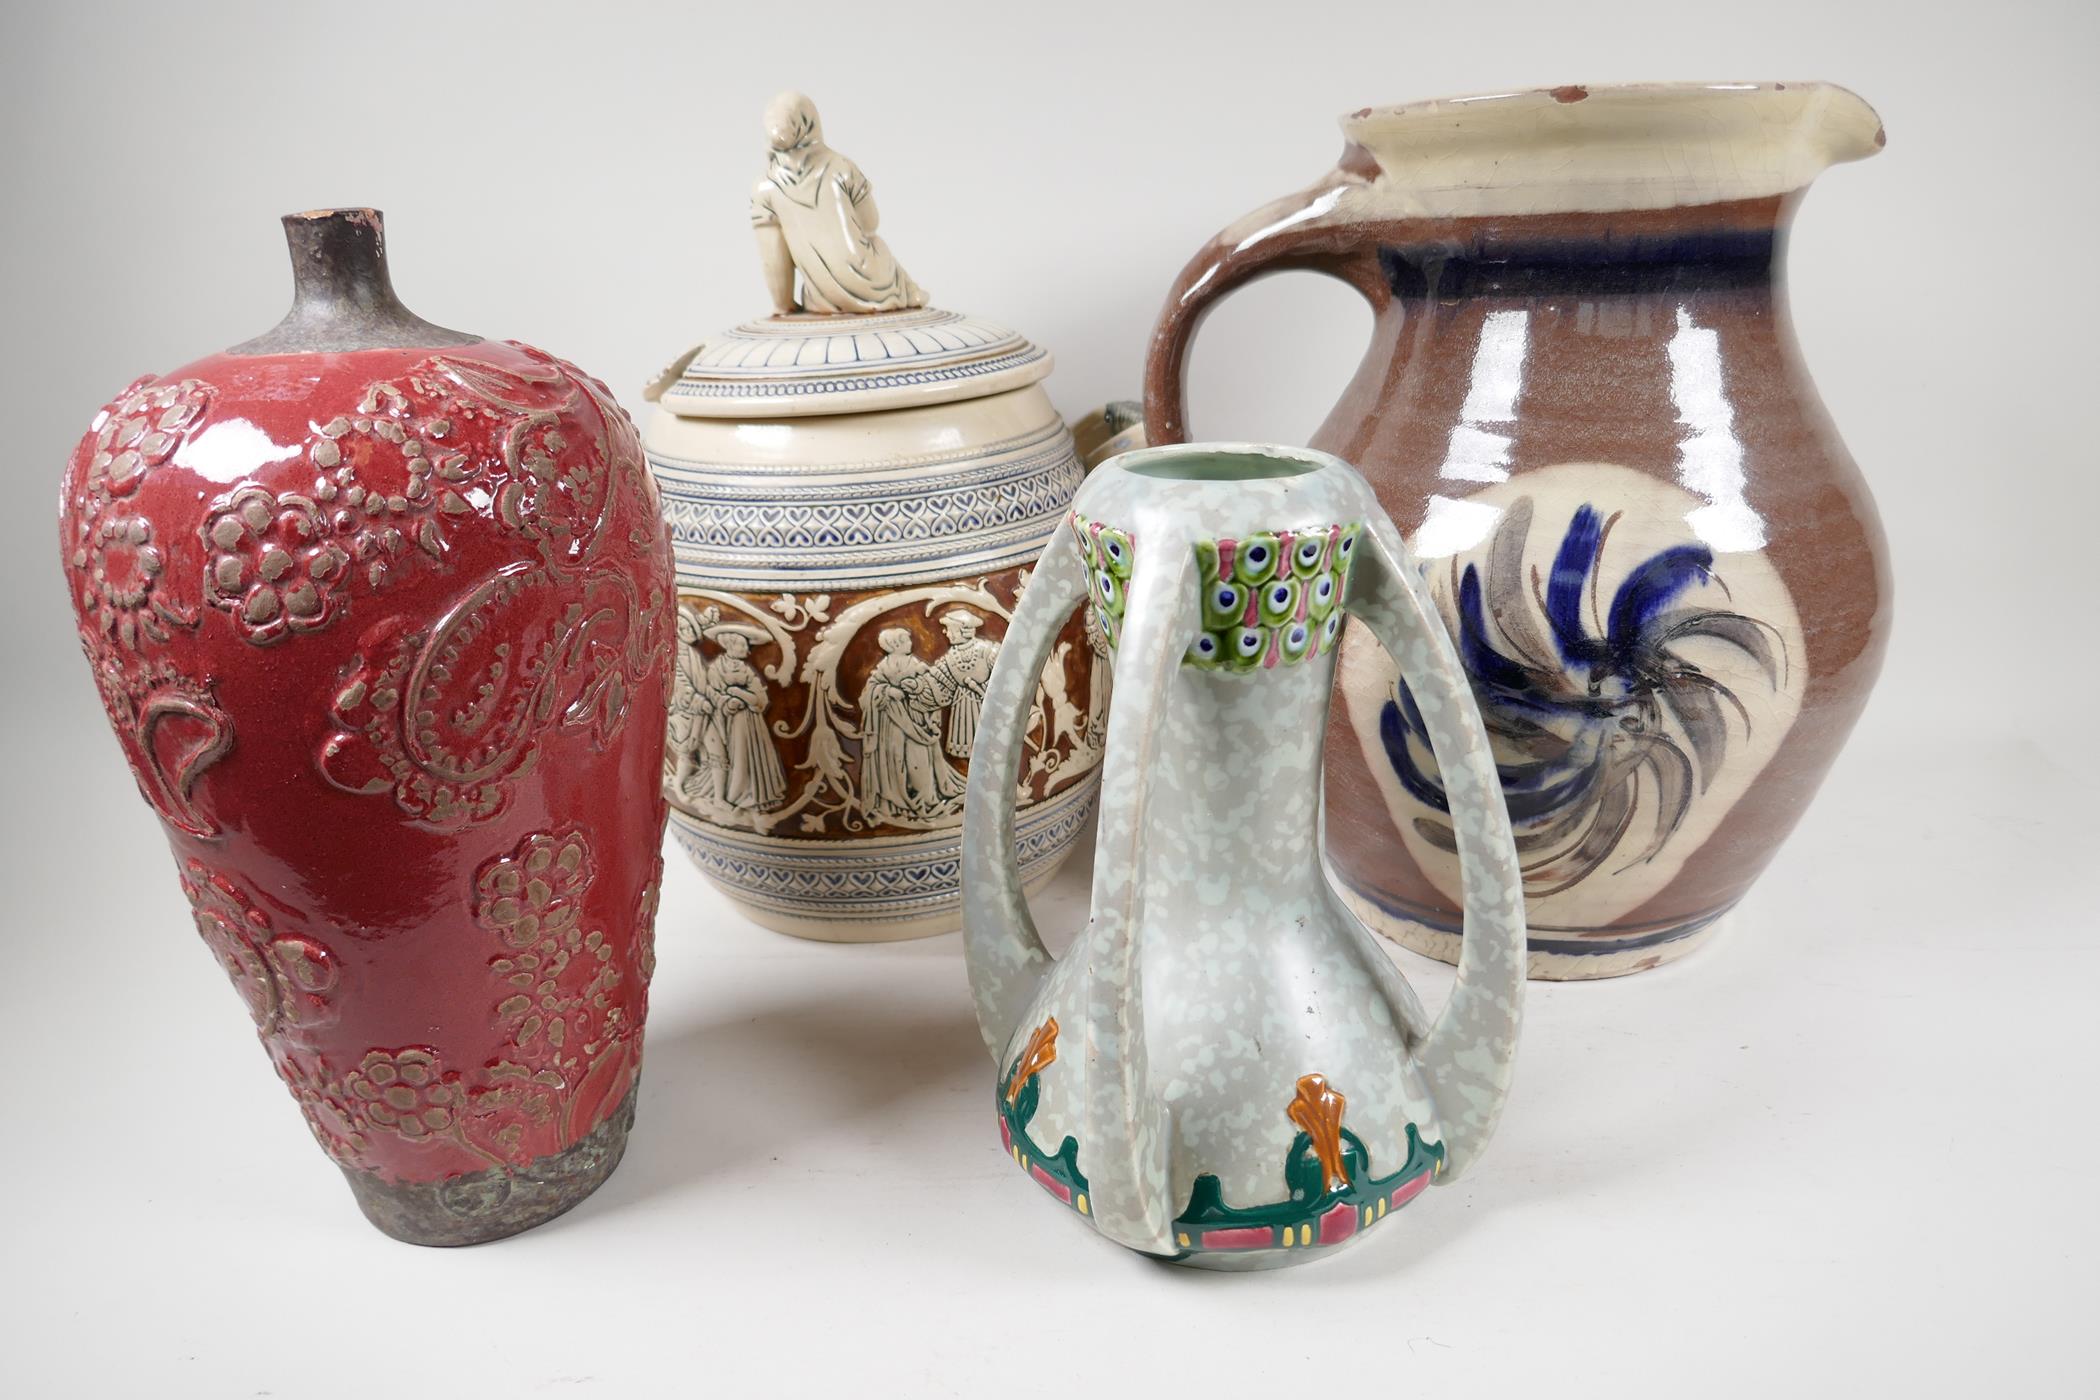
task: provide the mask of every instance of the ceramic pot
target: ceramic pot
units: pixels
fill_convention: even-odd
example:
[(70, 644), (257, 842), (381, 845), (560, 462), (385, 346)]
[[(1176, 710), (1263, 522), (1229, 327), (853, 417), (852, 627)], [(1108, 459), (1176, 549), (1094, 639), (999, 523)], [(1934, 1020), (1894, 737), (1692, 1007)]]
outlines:
[[(783, 932), (839, 942), (907, 938), (953, 930), (959, 919), (960, 818), (983, 694), (1028, 568), (1067, 507), (1083, 472), (1072, 438), (1041, 386), (1052, 360), (1025, 338), (980, 319), (932, 308), (873, 231), (873, 198), (864, 175), (823, 142), (806, 99), (784, 93), (767, 125), (773, 157), (753, 201), (763, 267), (778, 310), (696, 346), (647, 391), (660, 408), (644, 434), (676, 549), (681, 615), (665, 777), (675, 835), (710, 879), (756, 922)], [(1030, 887), (1047, 880), (1077, 839), (1093, 803), (1107, 676), (1094, 640), (1075, 617), (1039, 677), (1018, 837)]]
[[(1524, 926), (1517, 859), (1484, 732), (1450, 645), (1396, 533), (1360, 476), (1337, 458), (1299, 449), (1214, 445), (1143, 450), (1114, 458), (1091, 475), (1031, 579), (987, 695), (965, 829), (966, 955), (980, 1025), (996, 1063), (999, 1124), (1010, 1155), (1047, 1191), (1116, 1242), (1153, 1255), (1220, 1269), (1298, 1263), (1348, 1241), (1429, 1185), (1463, 1170), (1485, 1146), (1509, 1083), (1523, 989)], [(1433, 1026), (1384, 950), (1329, 886), (1318, 843), (1322, 752), (1344, 610), (1398, 657), (1448, 784), (1463, 877), (1466, 936), (1457, 988)], [(1031, 922), (1012, 852), (1016, 787), (1033, 675), (1082, 598), (1115, 651), (1117, 687), (1103, 772), (1090, 924), (1061, 959), (1049, 958)]]
[[(1226, 230), (1179, 276), (1155, 334), (1147, 375), (1147, 417), (1156, 442), (1183, 434), (1182, 371), (1190, 335), (1219, 296), (1264, 272), (1308, 267), (1353, 285), (1375, 309), (1371, 350), (1312, 442), (1361, 466), (1421, 562), (1430, 593), (1454, 634), (1493, 738), (1525, 863), (1533, 976), (1584, 979), (1649, 968), (1691, 949), (1743, 895), (1799, 818), (1856, 720), (1881, 663), (1889, 621), (1889, 580), (1881, 529), (1865, 485), (1821, 406), (1797, 347), (1785, 299), (1782, 256), (1788, 227), (1811, 179), (1829, 164), (1874, 154), (1884, 139), (1874, 112), (1844, 89), (1814, 83), (1567, 88), (1364, 110), (1342, 120), (1347, 146), (1334, 172)], [(1375, 646), (1348, 639), (1328, 774), (1330, 858), (1365, 918), (1419, 952), (1455, 959), (1459, 886), (1445, 789), (1408, 690)]]
[(283, 323), (263, 336), (130, 387), (96, 418), (65, 473), (60, 524), (63, 561), (93, 676), (142, 793), (162, 817), (198, 930), (233, 980), (278, 1071), (374, 1225), (416, 1244), (464, 1244), (517, 1232), (570, 1208), (618, 1163), (634, 1113), (665, 808), (657, 790), (672, 635), (671, 557), (633, 427), (601, 384), (543, 351), (446, 330), (415, 318), (392, 295), (378, 213), (345, 209), (287, 216), (297, 300)]

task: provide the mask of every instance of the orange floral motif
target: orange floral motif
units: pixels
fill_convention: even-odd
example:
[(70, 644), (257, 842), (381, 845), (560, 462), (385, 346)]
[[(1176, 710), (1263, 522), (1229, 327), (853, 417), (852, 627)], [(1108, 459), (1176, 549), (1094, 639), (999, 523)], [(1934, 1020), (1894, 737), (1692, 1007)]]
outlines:
[(1346, 1101), (1344, 1096), (1331, 1088), (1322, 1074), (1307, 1074), (1297, 1081), (1297, 1094), (1286, 1110), (1288, 1119), (1308, 1136), (1321, 1164), (1329, 1190), (1344, 1190), (1350, 1183), (1343, 1164), (1340, 1129)]
[(1014, 1104), (1027, 1081), (1056, 1060), (1056, 1042), (1059, 1029), (1057, 1020), (1053, 1015), (1033, 1032), (1024, 1049), (1005, 1094), (1009, 1105)]

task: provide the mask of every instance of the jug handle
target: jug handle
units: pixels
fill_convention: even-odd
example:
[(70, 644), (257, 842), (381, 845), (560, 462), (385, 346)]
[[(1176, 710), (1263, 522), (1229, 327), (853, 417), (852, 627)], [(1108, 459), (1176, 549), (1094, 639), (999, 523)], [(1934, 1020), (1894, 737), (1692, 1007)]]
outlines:
[(1394, 525), (1381, 514), (1366, 525), (1367, 553), (1355, 565), (1344, 607), (1372, 633), (1398, 667), (1420, 712), (1449, 798), (1463, 885), (1463, 928), (1457, 981), (1444, 1008), (1413, 1052), (1442, 1126), (1445, 1178), (1463, 1171), (1489, 1141), (1511, 1083), (1526, 977), (1526, 928), (1521, 871), (1495, 762), (1475, 702), (1445, 627), (1418, 581), (1417, 570)]
[(1026, 583), (1008, 626), (982, 702), (965, 797), (962, 842), (963, 933), (965, 959), (981, 1035), (995, 1060), (1004, 1052), (1052, 960), (1035, 929), (1027, 904), (1015, 852), (1015, 796), (1027, 719), (1038, 680), (1065, 622), (1086, 594), (1085, 572), (1068, 515), (1053, 531)]
[(1358, 291), (1377, 314), (1391, 300), (1391, 291), (1373, 259), (1365, 256), (1364, 231), (1354, 223), (1329, 218), (1347, 191), (1362, 183), (1362, 177), (1339, 167), (1307, 189), (1268, 204), (1218, 234), (1189, 261), (1173, 283), (1152, 334), (1143, 375), (1146, 440), (1154, 446), (1187, 442), (1186, 371), (1188, 349), (1199, 327), (1223, 296), (1265, 275), (1288, 270), (1310, 270), (1336, 278)]

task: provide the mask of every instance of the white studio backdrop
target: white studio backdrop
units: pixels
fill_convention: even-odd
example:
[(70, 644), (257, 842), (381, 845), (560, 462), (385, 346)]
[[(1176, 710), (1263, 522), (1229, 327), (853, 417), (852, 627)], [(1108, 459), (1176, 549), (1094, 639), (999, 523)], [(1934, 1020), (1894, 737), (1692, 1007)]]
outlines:
[[(2100, 499), (2085, 419), (2097, 297), (2080, 250), (2100, 220), (2091, 163), (2100, 126), (2088, 81), (2100, 34), (2092, 5), (2032, 3), (1504, 4), (1479, 12), (1412, 4), (795, 5), (285, 4), (15, 6), (4, 14), (6, 374), (17, 484), (41, 503), (94, 409), (138, 374), (165, 370), (273, 325), (290, 293), (277, 216), (311, 206), (367, 203), (387, 212), (397, 285), (411, 308), (439, 323), (549, 347), (606, 380), (638, 416), (643, 382), (697, 339), (767, 309), (746, 221), (747, 191), (763, 165), (759, 112), (773, 91), (794, 85), (816, 98), (832, 140), (872, 175), (890, 243), (939, 304), (1010, 324), (1056, 355), (1050, 393), (1068, 416), (1136, 391), (1149, 329), (1171, 277), (1213, 231), (1327, 169), (1341, 149), (1336, 116), (1362, 105), (1529, 85), (1659, 78), (1826, 78), (1853, 87), (1879, 108), (1890, 137), (1881, 157), (1826, 173), (1805, 203), (1790, 256), (1798, 332), (1824, 398), (1880, 499), (1898, 575), (1895, 641), (1869, 723), (1945, 744), (1963, 727), (2040, 733), (2072, 676), (2043, 692), (2005, 680), (2045, 663), (2094, 671), (2090, 647), (2061, 661), (2063, 600), (2079, 595), (2079, 540)], [(1303, 442), (1357, 363), (1370, 318), (1347, 288), (1304, 273), (1243, 290), (1209, 322), (1194, 354), (1192, 424), (1205, 436)], [(42, 505), (10, 513), (22, 544), (4, 551), (12, 655), (50, 666), (74, 651)], [(53, 710), (89, 710), (86, 673), (70, 663), (49, 684)]]
[[(1836, 80), (1877, 105), (1889, 136), (1882, 156), (1826, 173), (1804, 205), (1789, 254), (1796, 326), (1823, 397), (1880, 501), (1896, 572), (1896, 631), (1877, 694), (1812, 819), (1760, 888), (1765, 915), (1843, 907), (1886, 958), (1755, 1013), (1809, 1062), (1905, 957), (1895, 910), (1939, 909), (1974, 929), (1979, 994), (1918, 1013), (1990, 1060), (2008, 1026), (2065, 1027), (2096, 965), (2071, 951), (2100, 931), (2072, 884), (2097, 832), (2081, 798), (2100, 768), (2076, 726), (2097, 686), (2089, 530), (2100, 500), (2091, 416), (2100, 298), (2092, 272), (2100, 12), (2088, 0), (1888, 3), (1301, 4), (341, 3), (12, 4), (0, 11), (0, 232), (8, 507), (0, 516), (7, 878), (0, 949), (0, 1181), (47, 1183), (39, 1154), (68, 1152), (23, 1111), (73, 1053), (59, 1033), (124, 1043), (148, 967), (183, 978), (149, 1028), (177, 1038), (208, 1017), (219, 1036), (191, 1074), (225, 1098), (226, 1126), (320, 1168), (229, 1005), (172, 1004), (215, 995), (151, 815), (136, 799), (75, 644), (56, 553), (55, 490), (67, 454), (97, 408), (137, 375), (164, 371), (273, 325), (291, 294), (278, 215), (320, 205), (372, 205), (386, 211), (395, 284), (412, 310), (441, 324), (548, 347), (605, 380), (639, 419), (645, 380), (701, 337), (767, 309), (745, 214), (768, 96), (798, 86), (877, 187), (886, 239), (939, 305), (1008, 324), (1054, 352), (1050, 395), (1069, 416), (1136, 393), (1149, 330), (1173, 274), (1215, 230), (1327, 169), (1341, 148), (1335, 117), (1360, 106), (1515, 87), (1670, 78)], [(1802, 1384), (2025, 1376), (2028, 1394), (2075, 1393), (2080, 1367), (2040, 1338), (2096, 1298), (2100, 1227), (2086, 1191), (2029, 1198), (2020, 1229), (1967, 1242), (1986, 1305), (1946, 1290), (1937, 1316), (1867, 1295), (1797, 1331)], [(873, 1332), (845, 1331), (872, 1358), (868, 1393), (991, 1395), (942, 1362), (945, 1331), (982, 1331), (961, 1352), (1029, 1394), (1075, 1365), (1070, 1395), (1178, 1373), (1155, 1357), (1126, 1367), (1087, 1352), (1088, 1279), (1130, 1290), (1098, 1319), (1129, 1346), (1165, 1317), (1186, 1341), (1208, 1286), (1115, 1270), (1093, 1253), (1053, 1265), (1062, 1353), (1005, 1355), (988, 1335), (1025, 1319), (971, 1314), (977, 1256), (950, 1242), (910, 1275), (924, 1297)], [(1206, 326), (1193, 357), (1192, 421), (1201, 436), (1303, 442), (1358, 362), (1370, 317), (1340, 284), (1294, 274), (1239, 292)], [(870, 955), (866, 987), (909, 985), (907, 1001), (856, 1002), (857, 971), (800, 946), (777, 956), (824, 990), (823, 1014), (769, 1060), (721, 1029), (652, 1051), (652, 1064), (708, 1063), (791, 1076), (908, 1048), (913, 1014), (937, 1006), (945, 1045), (969, 1040), (953, 941)], [(2094, 1057), (2010, 1061), (1937, 1099), (1892, 1039), (1849, 1063), (1861, 1101), (1892, 1094), (2003, 1135), (1960, 1192), (2021, 1192), (2023, 1172), (2064, 1173), (2069, 1147), (2047, 1105), (2087, 1113)], [(127, 1241), (83, 1218), (80, 1297), (38, 1297), (29, 1257), (0, 1296), (0, 1392), (52, 1395), (93, 1369), (78, 1337), (135, 1324), (133, 1277), (172, 1297), (191, 1285), (179, 1258), (129, 1256)], [(1447, 1209), (1421, 1273), (1307, 1271), (1309, 1292), (1240, 1294), (1312, 1320), (1268, 1337), (1263, 1365), (1309, 1365), (1341, 1345), (1371, 1379), (1444, 1345), (1409, 1326), (1409, 1300), (1464, 1260), (1467, 1211)], [(1617, 1064), (1601, 1015), (1632, 1017), (1647, 989), (1624, 983), (1581, 1002), (1536, 997), (1533, 1033)], [(265, 1241), (202, 1234), (214, 1280), (255, 1252), (241, 1326), (285, 1334), (302, 1324), (266, 1310), (295, 1275)], [(1556, 1378), (1568, 1395), (1637, 1379), (1643, 1347), (1671, 1355), (1677, 1393), (1702, 1393), (1694, 1333), (1650, 1343), (1628, 1318), (1607, 1363)], [(862, 1299), (884, 1319), (885, 1274), (834, 1277), (816, 1256), (772, 1307)], [(736, 1224), (696, 1235), (689, 1272), (733, 1293), (752, 1266)], [(153, 1371), (187, 1343), (155, 1335), (150, 1393), (247, 1393), (255, 1376)], [(391, 1373), (401, 1395), (475, 1365), (501, 1377), (505, 1343), (479, 1334), (426, 1371)], [(1507, 1214), (1482, 1235), (1573, 1297), (1586, 1281), (1580, 1259), (1529, 1260)], [(694, 1170), (731, 1168), (718, 1128), (763, 1162), (763, 1133), (687, 1121)], [(965, 1228), (985, 1240), (1044, 1207), (1015, 1182)], [(1877, 1193), (1870, 1175), (1818, 1206), (1812, 1230), (1840, 1234)], [(630, 1212), (601, 1224), (608, 1249), (642, 1249), (667, 1216)], [(1579, 1213), (1604, 1189), (1591, 1162), (1535, 1208)], [(726, 987), (772, 944), (742, 927), (723, 930)], [(1981, 1306), (1996, 1330), (1941, 1369), (1932, 1355)], [(1747, 1349), (1788, 1346), (1756, 1313), (1713, 1330)], [(1773, 1308), (1816, 1255), (1762, 1258)], [(213, 1140), (171, 1109), (144, 1110), (193, 1156)], [(367, 1335), (437, 1325), (376, 1300)], [(505, 1259), (478, 1250), (459, 1276), (505, 1287)], [(639, 1304), (637, 1328), (690, 1323), (661, 1302)], [(1791, 1371), (1775, 1354), (1709, 1392)], [(729, 1369), (765, 1395), (768, 1364), (745, 1354)], [(1669, 1227), (1697, 1237), (1696, 1201), (1672, 1201)], [(359, 1230), (346, 1192), (310, 1207)], [(1327, 1314), (1353, 1318), (1354, 1339), (1316, 1339)], [(1690, 1034), (1705, 1012), (1686, 1006), (1655, 1034)], [(1891, 1249), (1932, 1223), (1886, 1220)], [(1522, 1349), (1528, 1324), (1503, 1319), (1502, 1346)], [(2017, 1122), (1980, 1093), (2021, 1093)], [(377, 1357), (317, 1337), (314, 1355)], [(1952, 1141), (1935, 1117), (1920, 1160)], [(2044, 910), (2051, 929), (1999, 926)], [(667, 895), (703, 907), (698, 879)], [(1634, 1248), (1600, 1230), (1587, 1249)], [(2060, 997), (2030, 1006), (2026, 978)]]

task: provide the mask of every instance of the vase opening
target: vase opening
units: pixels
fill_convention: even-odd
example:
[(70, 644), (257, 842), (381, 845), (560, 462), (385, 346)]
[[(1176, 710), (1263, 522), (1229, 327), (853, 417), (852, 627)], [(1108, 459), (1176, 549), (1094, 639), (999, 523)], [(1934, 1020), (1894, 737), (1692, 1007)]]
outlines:
[(1227, 447), (1186, 446), (1137, 451), (1126, 456), (1120, 463), (1126, 471), (1157, 480), (1201, 482), (1239, 482), (1297, 477), (1321, 470), (1322, 462), (1262, 449)]
[(294, 274), (294, 303), (284, 319), (269, 332), (230, 348), (230, 354), (339, 353), (384, 348), (430, 348), (474, 343), (480, 337), (437, 326), (415, 315), (396, 297), (388, 269), (382, 213), (370, 208), (325, 208), (285, 215), (282, 220)]

